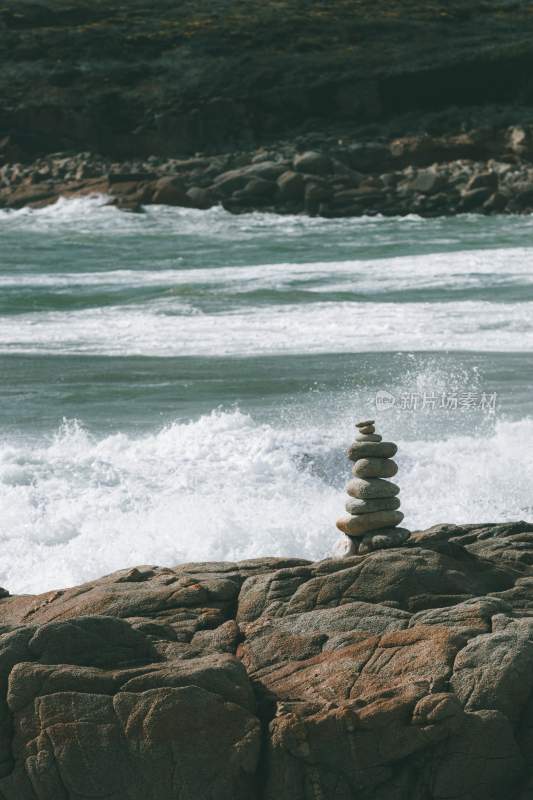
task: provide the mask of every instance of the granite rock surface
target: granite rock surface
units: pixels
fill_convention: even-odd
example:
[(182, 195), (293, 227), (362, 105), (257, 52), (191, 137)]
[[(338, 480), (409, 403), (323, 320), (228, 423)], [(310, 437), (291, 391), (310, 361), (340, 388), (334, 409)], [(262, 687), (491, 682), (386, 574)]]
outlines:
[(4, 596), (0, 601), (0, 800), (204, 800), (456, 800), (530, 800), (533, 796), (533, 524), (519, 523), (439, 526), (413, 533), (401, 546), (315, 563), (297, 559), (266, 558), (236, 563), (198, 563), (169, 568), (145, 566), (124, 570), (77, 587), (36, 596)]

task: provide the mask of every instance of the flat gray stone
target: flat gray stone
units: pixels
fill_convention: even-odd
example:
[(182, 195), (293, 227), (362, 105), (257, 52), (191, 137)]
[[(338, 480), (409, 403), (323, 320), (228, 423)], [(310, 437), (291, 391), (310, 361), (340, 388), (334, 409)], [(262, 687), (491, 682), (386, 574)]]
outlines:
[(383, 498), (357, 499), (351, 499), (346, 502), (345, 508), (348, 513), (352, 515), (362, 515), (379, 511), (392, 511), (400, 508), (400, 501), (399, 497), (381, 497)]
[(358, 442), (379, 442), (382, 440), (382, 436), (378, 434), (372, 433), (374, 434), (361, 434), (357, 435), (355, 441)]
[(364, 420), (357, 423), (356, 422), (356, 427), (358, 428), (362, 428), (374, 425), (375, 424), (375, 420)]
[(381, 511), (360, 515), (340, 518), (337, 522), (337, 528), (347, 535), (352, 536), (362, 536), (371, 531), (386, 527), (393, 527), (402, 522), (404, 515), (401, 511), (394, 510), (392, 511)]
[(355, 441), (350, 447), (348, 451), (348, 458), (354, 462), (362, 458), (369, 458), (390, 459), (397, 453), (398, 449), (397, 445), (392, 442), (371, 442), (373, 441), (359, 442)]
[(362, 554), (372, 552), (377, 550), (390, 548), (400, 546), (410, 537), (410, 531), (404, 528), (396, 527), (397, 528), (384, 529), (373, 531), (367, 534), (359, 541), (358, 554)]
[(360, 499), (387, 497), (394, 496), (400, 493), (400, 487), (392, 482), (380, 479), (371, 479), (353, 478), (348, 483), (346, 487), (347, 493), (352, 497)]
[(364, 458), (357, 461), (352, 469), (352, 473), (355, 477), (366, 478), (389, 478), (394, 476), (398, 471), (398, 465), (393, 461), (389, 459), (373, 458)]

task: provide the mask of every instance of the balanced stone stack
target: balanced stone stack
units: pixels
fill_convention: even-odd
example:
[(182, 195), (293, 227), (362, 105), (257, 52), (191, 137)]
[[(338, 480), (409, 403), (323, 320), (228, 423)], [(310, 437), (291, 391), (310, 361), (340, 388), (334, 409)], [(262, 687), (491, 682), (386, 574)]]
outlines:
[(346, 489), (350, 498), (346, 504), (346, 509), (350, 516), (344, 517), (337, 521), (337, 527), (351, 539), (350, 548), (346, 555), (369, 552), (374, 550), (401, 545), (410, 536), (410, 531), (399, 526), (405, 515), (400, 511), (399, 486), (387, 479), (396, 475), (399, 466), (391, 459), (397, 453), (397, 445), (392, 442), (383, 442), (381, 436), (375, 432), (374, 419), (357, 423), (358, 434), (355, 441), (348, 450), (348, 457), (355, 463), (352, 470), (353, 478), (347, 485)]

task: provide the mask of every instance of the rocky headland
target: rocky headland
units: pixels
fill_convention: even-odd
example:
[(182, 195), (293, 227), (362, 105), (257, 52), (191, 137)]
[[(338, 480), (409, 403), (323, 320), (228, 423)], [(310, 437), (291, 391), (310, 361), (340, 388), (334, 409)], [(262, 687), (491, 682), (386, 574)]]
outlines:
[(219, 204), (236, 213), (258, 210), (337, 217), (382, 214), (529, 213), (533, 208), (533, 25), (532, 2), (521, 0), (340, 0), (332, 4), (319, 0), (183, 0), (132, 0), (126, 5), (100, 0), (89, 3), (66, 0), (5, 0), (0, 8), (0, 208), (40, 207), (64, 196), (104, 192), (120, 209), (139, 210), (146, 204), (159, 203), (203, 209)]
[(119, 572), (74, 588), (33, 596), (2, 596), (0, 610), (0, 797), (6, 800), (125, 800), (365, 800), (532, 800), (533, 789), (533, 524), (441, 525), (412, 534), (401, 546), (315, 563), (298, 559), (265, 558), (237, 563), (199, 563), (170, 568), (143, 566)]
[(59, 198), (100, 194), (108, 197), (110, 203), (126, 211), (141, 211), (145, 205), (158, 204), (205, 210), (219, 204), (234, 214), (259, 211), (287, 214), (302, 213), (330, 218), (383, 214), (387, 216), (414, 214), (429, 217), (472, 212), (486, 214), (533, 213), (533, 126), (514, 126), (499, 130), (473, 130), (450, 136), (437, 137), (426, 135), (399, 137), (389, 141), (356, 141), (350, 137), (330, 138), (316, 134), (247, 151), (182, 158), (149, 157), (120, 161), (88, 153), (58, 153), (37, 158), (28, 163), (13, 161), (7, 137), (0, 144), (0, 208), (42, 207), (56, 202)]

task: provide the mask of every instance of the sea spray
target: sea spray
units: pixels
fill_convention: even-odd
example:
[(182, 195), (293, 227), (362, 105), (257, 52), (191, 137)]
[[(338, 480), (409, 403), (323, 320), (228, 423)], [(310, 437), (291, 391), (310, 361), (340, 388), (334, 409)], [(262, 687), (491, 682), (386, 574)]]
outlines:
[(99, 197), (62, 201), (48, 208), (1, 212), (0, 321), (0, 583), (15, 592), (66, 586), (139, 562), (174, 564), (192, 559), (241, 558), (270, 554), (320, 558), (330, 554), (337, 538), (334, 526), (346, 481), (345, 454), (355, 417), (376, 417), (383, 433), (399, 444), (404, 523), (412, 530), (439, 522), (475, 522), (530, 518), (533, 346), (531, 252), (532, 218), (460, 216), (454, 219), (370, 218), (336, 220), (267, 214), (232, 216), (219, 207), (206, 212), (152, 206), (143, 214), (123, 214)]
[[(142, 563), (170, 565), (191, 560), (232, 560), (268, 555), (285, 555), (319, 559), (330, 554), (340, 536), (333, 525), (343, 497), (346, 437), (344, 422), (320, 427), (275, 428), (237, 410), (209, 414), (194, 422), (171, 425), (149, 436), (119, 434), (101, 437), (90, 434), (75, 422), (66, 422), (50, 441), (4, 445), (0, 451), (0, 584), (15, 592), (33, 592), (75, 584), (126, 566)], [(426, 527), (437, 522), (468, 523), (528, 518), (532, 511), (533, 457), (528, 443), (533, 435), (533, 420), (496, 423), (491, 436), (457, 436), (437, 441), (399, 440), (402, 481), (402, 506), (410, 529)]]

